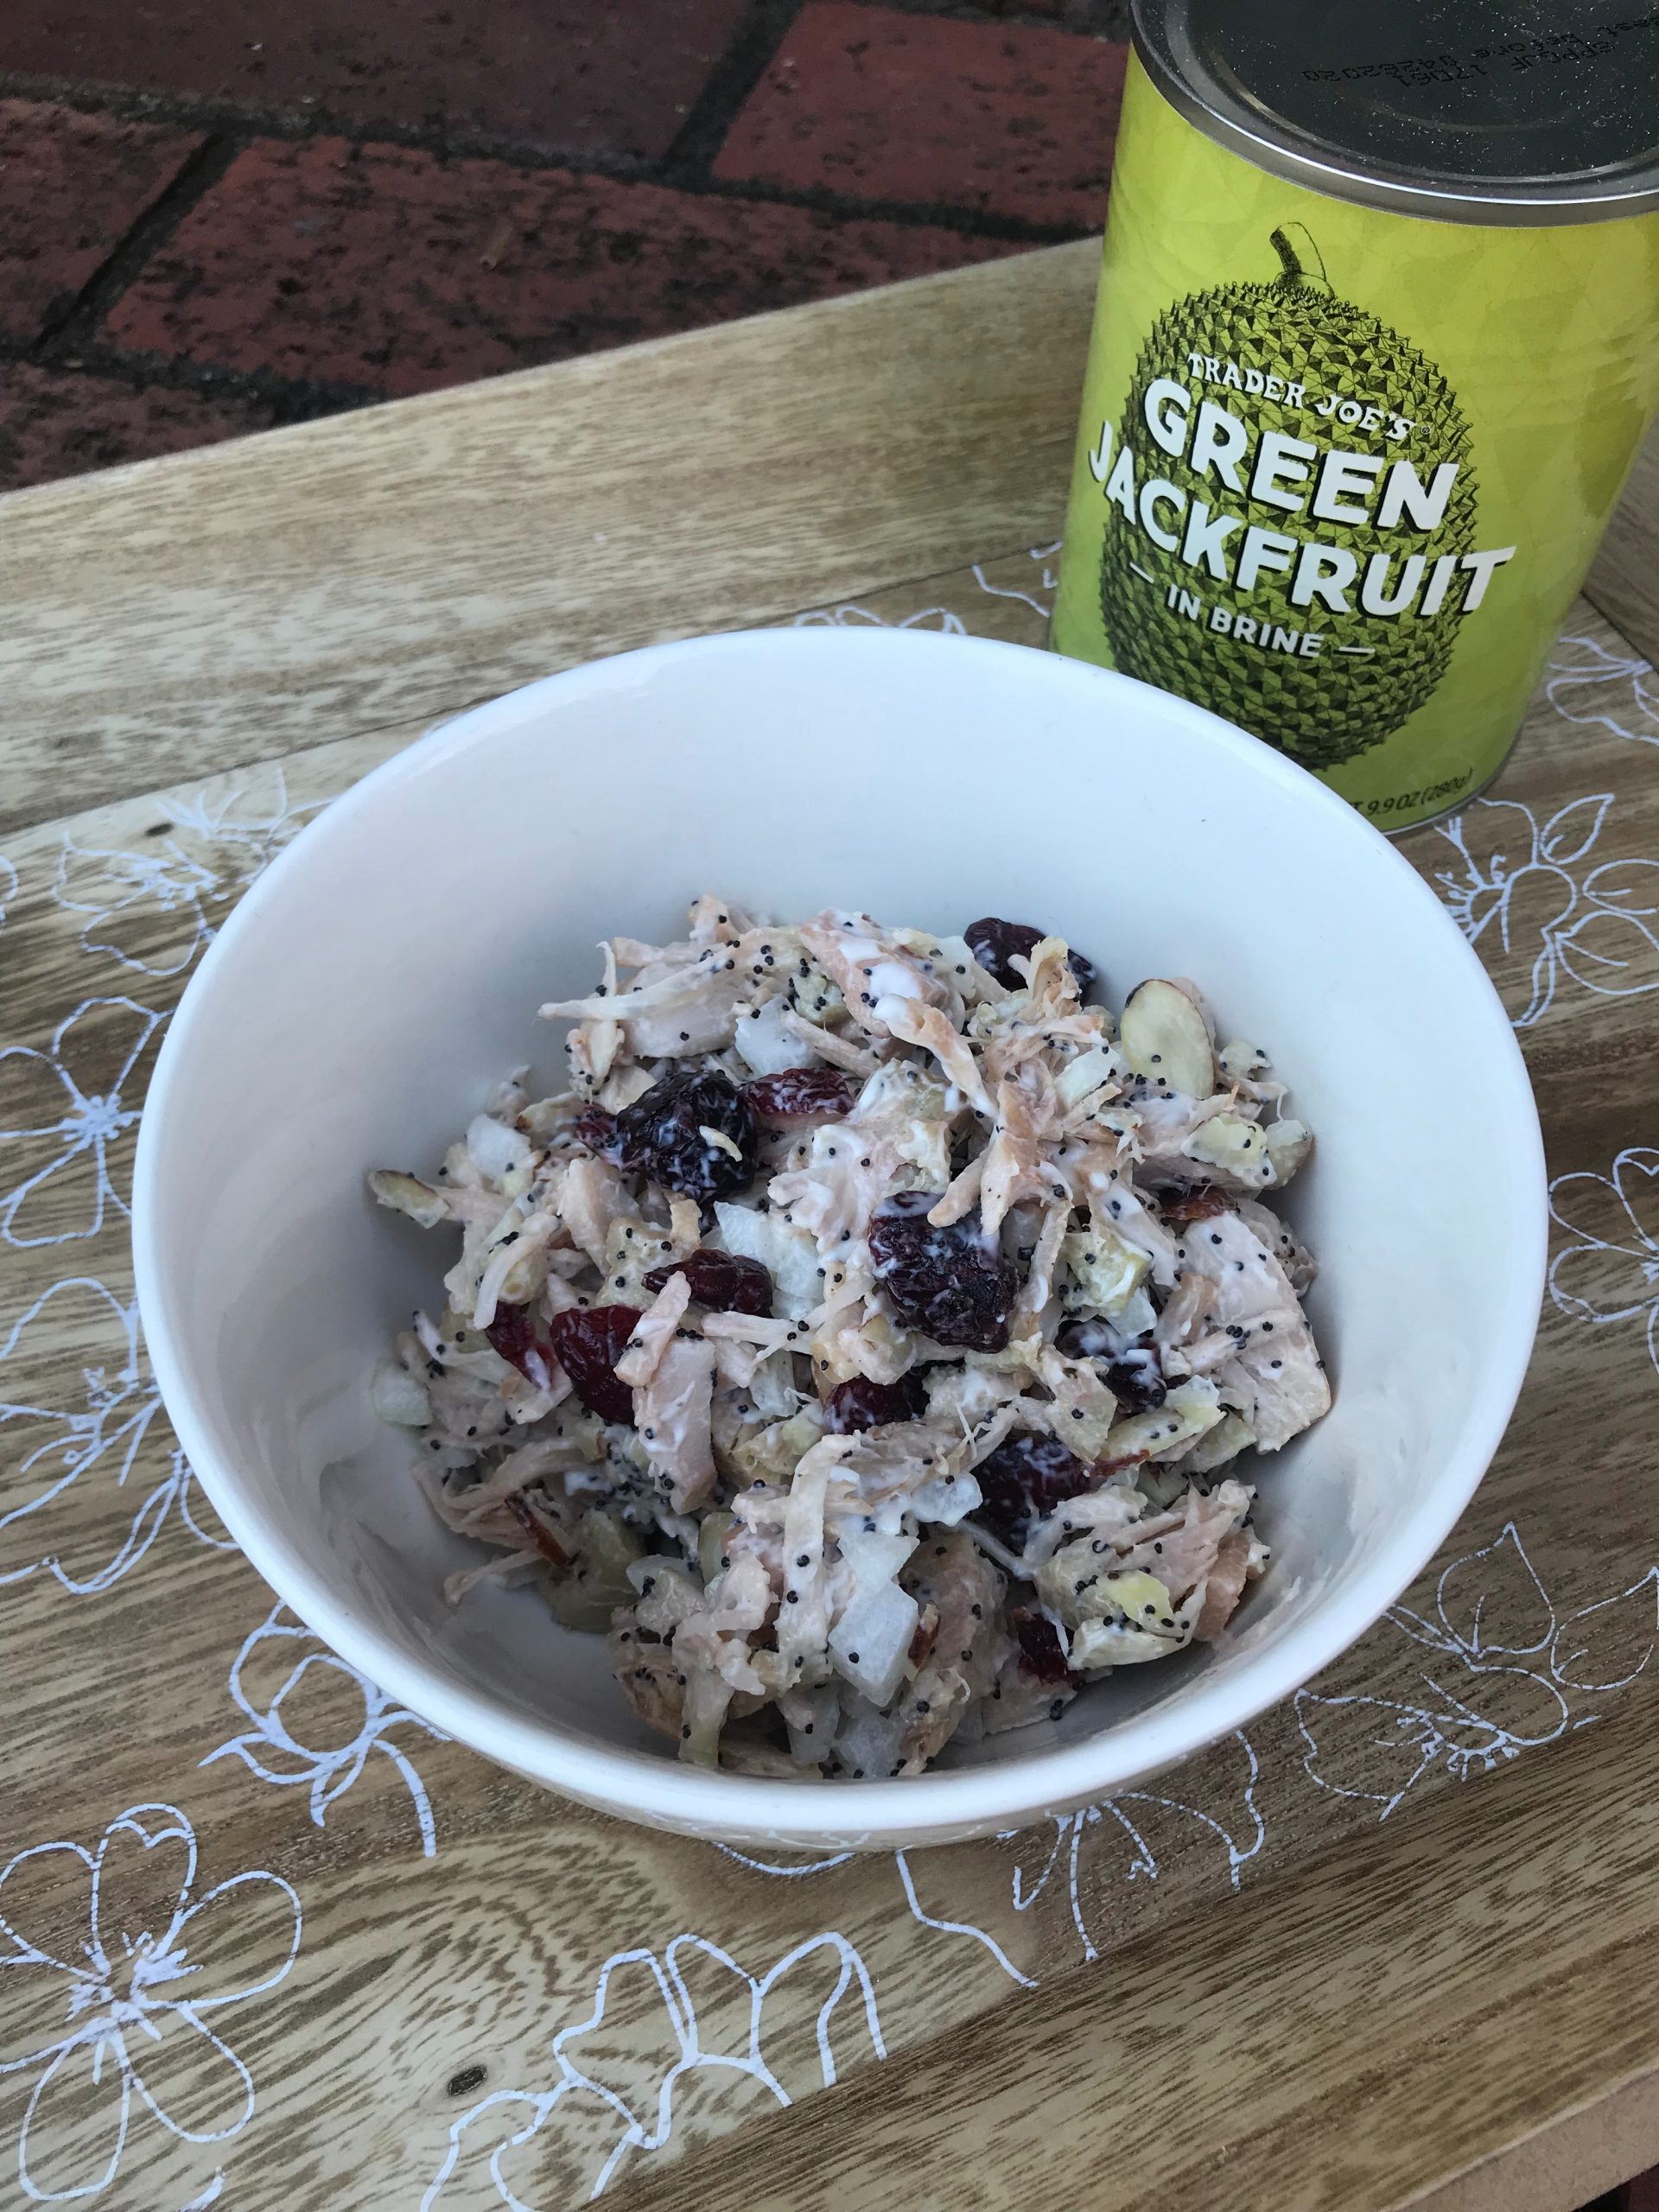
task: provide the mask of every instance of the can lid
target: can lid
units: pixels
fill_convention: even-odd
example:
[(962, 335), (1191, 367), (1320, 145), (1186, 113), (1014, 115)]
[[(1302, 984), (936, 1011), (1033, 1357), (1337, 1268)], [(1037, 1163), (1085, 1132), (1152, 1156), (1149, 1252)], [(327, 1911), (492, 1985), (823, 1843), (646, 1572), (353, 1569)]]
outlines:
[(1582, 221), (1659, 209), (1659, 9), (1604, 0), (1391, 0), (1386, 10), (1334, 0), (1134, 0), (1136, 47), (1164, 97), (1208, 134), (1268, 170), (1339, 198), (1444, 220), (1515, 225)]

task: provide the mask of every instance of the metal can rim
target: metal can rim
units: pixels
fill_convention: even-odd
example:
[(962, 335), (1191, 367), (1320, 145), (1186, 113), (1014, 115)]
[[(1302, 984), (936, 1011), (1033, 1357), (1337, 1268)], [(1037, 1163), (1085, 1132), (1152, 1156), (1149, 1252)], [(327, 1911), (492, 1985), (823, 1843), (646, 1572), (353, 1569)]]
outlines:
[(1164, 99), (1206, 136), (1267, 172), (1331, 197), (1381, 210), (1452, 224), (1516, 227), (1572, 225), (1638, 216), (1659, 210), (1659, 162), (1620, 174), (1592, 171), (1564, 174), (1555, 178), (1502, 180), (1429, 179), (1416, 172), (1363, 159), (1341, 145), (1299, 136), (1250, 105), (1241, 86), (1236, 113), (1221, 107), (1192, 83), (1157, 37), (1148, 18), (1167, 13), (1167, 0), (1133, 0), (1133, 45), (1142, 67)]

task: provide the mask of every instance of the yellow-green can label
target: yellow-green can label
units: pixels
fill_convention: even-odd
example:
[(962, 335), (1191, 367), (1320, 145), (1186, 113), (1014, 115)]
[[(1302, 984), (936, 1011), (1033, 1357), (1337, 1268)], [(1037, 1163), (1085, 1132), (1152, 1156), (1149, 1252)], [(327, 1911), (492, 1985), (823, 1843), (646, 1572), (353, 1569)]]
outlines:
[(1052, 634), (1055, 647), (1181, 694), (1239, 724), (1308, 766), (1383, 827), (1401, 828), (1447, 810), (1491, 781), (1507, 752), (1659, 398), (1659, 214), (1536, 228), (1446, 224), (1331, 199), (1260, 169), (1211, 140), (1166, 103), (1135, 61), (1126, 96)]

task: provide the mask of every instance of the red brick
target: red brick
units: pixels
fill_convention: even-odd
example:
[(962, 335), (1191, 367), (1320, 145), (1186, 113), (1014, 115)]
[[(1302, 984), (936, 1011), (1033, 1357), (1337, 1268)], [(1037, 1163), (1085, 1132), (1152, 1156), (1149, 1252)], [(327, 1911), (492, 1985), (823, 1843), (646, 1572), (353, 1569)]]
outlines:
[(0, 490), (10, 491), (101, 467), (187, 448), (268, 426), (270, 410), (239, 400), (209, 398), (156, 386), (138, 389), (110, 378), (14, 363), (0, 367)]
[(115, 343), (143, 352), (406, 393), (938, 269), (1011, 250), (932, 226), (831, 219), (801, 209), (473, 160), (444, 164), (422, 151), (320, 141), (260, 143), (238, 159), (112, 310), (106, 330)]
[(1041, 26), (982, 24), (850, 4), (850, 0), (814, 0), (803, 11), (734, 125), (715, 164), (715, 176), (917, 205), (949, 205), (1058, 226), (1090, 228), (1103, 222), (1128, 48)]
[(195, 134), (87, 115), (60, 105), (0, 99), (0, 335), (27, 343), (50, 313), (78, 293), (200, 141)]
[(117, 84), (271, 111), (319, 113), (353, 125), (424, 127), (518, 142), (556, 151), (632, 153), (655, 158), (665, 151), (743, 14), (743, 0), (651, 0), (646, 20), (635, 0), (13, 0), (0, 8), (0, 70)]

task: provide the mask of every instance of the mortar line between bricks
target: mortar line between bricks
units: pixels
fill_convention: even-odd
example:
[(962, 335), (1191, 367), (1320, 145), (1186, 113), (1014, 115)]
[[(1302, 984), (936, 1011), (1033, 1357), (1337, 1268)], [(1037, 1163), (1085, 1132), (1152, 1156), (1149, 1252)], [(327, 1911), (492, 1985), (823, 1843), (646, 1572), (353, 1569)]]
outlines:
[(274, 428), (389, 402), (391, 396), (380, 388), (340, 382), (285, 378), (264, 369), (244, 370), (117, 348), (95, 339), (73, 346), (71, 356), (57, 347), (42, 361), (37, 345), (0, 338), (0, 365), (14, 363), (48, 368), (60, 378), (85, 377), (117, 382), (137, 392), (152, 386), (192, 393), (203, 398), (242, 400), (270, 409)]
[(658, 173), (663, 181), (682, 186), (707, 181), (712, 164), (739, 113), (772, 63), (800, 10), (804, 0), (751, 0), (728, 47), (708, 76), (682, 127), (664, 156)]
[(99, 321), (124, 291), (156, 249), (168, 238), (191, 208), (221, 179), (244, 143), (227, 134), (208, 137), (186, 157), (158, 194), (140, 213), (69, 302), (46, 318), (29, 350), (29, 358), (42, 365), (59, 363), (63, 353), (89, 340)]
[(302, 143), (327, 136), (366, 149), (385, 144), (428, 153), (441, 162), (461, 159), (495, 162), (531, 175), (550, 173), (596, 176), (702, 197), (796, 207), (842, 221), (882, 221), (906, 226), (945, 228), (962, 235), (1036, 246), (1067, 242), (1088, 232), (1076, 225), (1048, 225), (948, 202), (925, 203), (861, 198), (822, 188), (700, 175), (671, 178), (663, 162), (542, 148), (487, 137), (445, 133), (388, 124), (368, 125), (321, 110), (300, 118), (283, 111), (142, 93), (118, 86), (92, 88), (73, 80), (0, 72), (0, 97), (72, 105), (80, 111), (203, 131), (246, 145), (265, 137)]

